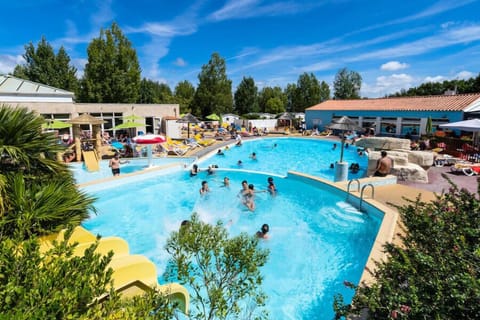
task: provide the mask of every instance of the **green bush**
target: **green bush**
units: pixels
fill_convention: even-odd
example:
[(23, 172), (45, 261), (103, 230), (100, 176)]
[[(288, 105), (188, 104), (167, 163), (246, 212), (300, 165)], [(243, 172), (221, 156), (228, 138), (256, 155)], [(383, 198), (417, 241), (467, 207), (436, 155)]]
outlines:
[(366, 311), (369, 319), (480, 319), (480, 202), (477, 194), (473, 194), (464, 189), (458, 189), (450, 180), (451, 188), (444, 194), (438, 195), (435, 201), (430, 202), (412, 201), (407, 205), (397, 208), (408, 231), (401, 246), (393, 244), (386, 244), (385, 249), (389, 259), (385, 262), (380, 262), (374, 274), (376, 281), (373, 285), (364, 285), (356, 286), (346, 281), (345, 285), (357, 290), (351, 305), (345, 305), (340, 296), (336, 296), (334, 308), (337, 313), (337, 318)]

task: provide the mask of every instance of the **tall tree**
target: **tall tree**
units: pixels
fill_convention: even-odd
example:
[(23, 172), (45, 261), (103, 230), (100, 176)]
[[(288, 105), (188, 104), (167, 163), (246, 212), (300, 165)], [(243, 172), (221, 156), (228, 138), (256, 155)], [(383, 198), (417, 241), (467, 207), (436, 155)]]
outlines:
[(323, 80), (320, 84), (320, 102), (322, 102), (330, 99), (330, 86), (324, 81)]
[(143, 78), (141, 82), (140, 87), (140, 94), (139, 103), (173, 103), (174, 101), (173, 95), (170, 87), (166, 84), (157, 82)]
[(240, 115), (251, 113), (259, 111), (257, 98), (258, 94), (258, 88), (256, 87), (254, 79), (251, 77), (243, 77), (243, 78), (236, 91), (234, 95), (235, 108), (235, 112)]
[(226, 72), (226, 64), (224, 59), (217, 53), (213, 53), (208, 63), (208, 64), (202, 66), (202, 70), (198, 76), (199, 82), (194, 98), (194, 105), (200, 109), (201, 116), (205, 117), (212, 113), (221, 114), (232, 112), (233, 108), (232, 83), (227, 77)]
[(302, 112), (308, 107), (318, 104), (321, 100), (321, 90), (320, 85), (317, 79), (313, 73), (309, 74), (305, 73), (300, 75), (297, 82), (296, 91), (296, 102), (292, 111), (297, 112)]
[(280, 109), (285, 110), (285, 106), (287, 105), (287, 97), (284, 93), (281, 87), (275, 86), (277, 87), (264, 87), (260, 92), (258, 102), (259, 100), (259, 104), (260, 112), (267, 112), (267, 102), (272, 98), (278, 98), (282, 103), (282, 107), (281, 105)]
[(83, 102), (131, 103), (138, 102), (140, 92), (141, 72), (136, 52), (132, 47), (130, 41), (125, 37), (117, 24), (113, 22), (111, 29), (101, 30), (99, 37), (92, 40), (87, 49), (88, 55), (88, 61), (85, 67), (84, 76), (81, 82), (80, 99)]
[(194, 113), (192, 109), (191, 110), (191, 106), (195, 93), (195, 89), (189, 81), (185, 80), (180, 82), (179, 82), (175, 88), (174, 92), (174, 96), (175, 100), (180, 106), (180, 113)]
[(295, 83), (288, 83), (284, 90), (284, 95), (286, 96), (287, 100), (287, 104), (285, 105), (285, 109), (289, 112), (291, 112), (296, 109), (295, 108), (294, 104), (296, 103), (296, 88), (297, 88)]
[(25, 53), (23, 57), (25, 60), (25, 65), (17, 65), (14, 70), (13, 75), (17, 77), (44, 84), (70, 91), (75, 92), (78, 85), (78, 81), (76, 77), (76, 68), (70, 65), (70, 59), (63, 47), (61, 47), (56, 56), (52, 47), (47, 41), (45, 37), (42, 37), (41, 41), (37, 44), (37, 48), (31, 43), (25, 46)]
[(360, 97), (359, 93), (361, 88), (362, 82), (362, 78), (358, 72), (348, 70), (347, 68), (343, 68), (338, 71), (335, 77), (334, 84), (334, 99), (359, 99)]

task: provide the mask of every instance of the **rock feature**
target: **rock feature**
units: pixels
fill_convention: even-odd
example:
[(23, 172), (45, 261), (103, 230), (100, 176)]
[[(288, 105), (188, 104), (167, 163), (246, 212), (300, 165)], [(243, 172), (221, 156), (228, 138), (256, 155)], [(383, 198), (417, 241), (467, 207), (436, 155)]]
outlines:
[(391, 173), (395, 175), (400, 179), (415, 182), (428, 183), (428, 177), (427, 170), (433, 165), (434, 157), (434, 153), (426, 151), (414, 151), (410, 150), (410, 140), (387, 137), (371, 137), (359, 139), (355, 144), (358, 147), (369, 148), (369, 157), (367, 175), (370, 176), (374, 174), (377, 162), (381, 157), (381, 150), (387, 151), (387, 155), (393, 160), (394, 165)]

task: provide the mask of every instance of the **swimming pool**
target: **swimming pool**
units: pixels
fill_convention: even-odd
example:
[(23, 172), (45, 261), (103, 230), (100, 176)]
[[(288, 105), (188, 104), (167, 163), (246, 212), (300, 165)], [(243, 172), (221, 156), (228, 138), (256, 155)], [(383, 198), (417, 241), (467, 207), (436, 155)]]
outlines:
[[(373, 213), (365, 214), (360, 212), (345, 201), (345, 196), (295, 179), (274, 177), (278, 190), (278, 196), (273, 198), (266, 193), (259, 193), (256, 198), (256, 209), (254, 213), (247, 211), (237, 197), (243, 179), (255, 185), (257, 190), (266, 189), (268, 175), (239, 171), (219, 170), (212, 176), (203, 171), (196, 177), (191, 178), (187, 171), (182, 170), (160, 176), (150, 177), (147, 173), (143, 180), (128, 182), (128, 178), (118, 180), (114, 186), (100, 190), (94, 186), (85, 188), (87, 192), (96, 193), (98, 214), (85, 221), (84, 226), (89, 230), (104, 236), (117, 235), (128, 241), (132, 253), (144, 254), (156, 264), (160, 276), (165, 269), (169, 257), (163, 248), (170, 233), (177, 230), (182, 220), (188, 219), (194, 210), (204, 222), (214, 223), (219, 220), (224, 221), (231, 235), (246, 232), (253, 235), (264, 222), (270, 224), (270, 238), (260, 244), (270, 250), (270, 259), (262, 269), (264, 277), (263, 287), (269, 298), (266, 305), (272, 319), (333, 319), (332, 303), (334, 294), (341, 293), (347, 300), (352, 298), (352, 291), (343, 287), (343, 280), (358, 283), (381, 221), (381, 215)], [(212, 192), (206, 197), (200, 197), (199, 192), (201, 180), (208, 180)], [(220, 187), (223, 176), (228, 176), (231, 181), (231, 188)]]
[[(110, 160), (102, 160), (100, 163), (100, 171), (89, 172), (83, 163), (70, 163), (69, 166), (74, 175), (77, 184), (82, 184), (91, 181), (113, 177), (111, 170), (108, 166)], [(127, 163), (121, 165), (121, 174), (127, 174), (143, 170), (148, 167), (148, 158), (129, 158)], [(197, 159), (195, 158), (173, 158), (166, 157), (162, 158), (153, 158), (153, 166), (161, 166), (176, 163), (180, 163), (188, 165)]]
[[(216, 149), (210, 157), (202, 158), (199, 164), (205, 168), (209, 165), (217, 165), (221, 168), (225, 168), (249, 170), (271, 173), (285, 176), (288, 171), (296, 171), (305, 173), (323, 178), (332, 181), (334, 180), (335, 170), (329, 167), (340, 159), (340, 143), (335, 141), (323, 139), (293, 138), (266, 138), (243, 141), (242, 147), (230, 146), (228, 150), (222, 147), (223, 155), (215, 155)], [(365, 155), (359, 156), (356, 146), (348, 146), (344, 151), (344, 161), (351, 163), (358, 163), (360, 170), (356, 173), (349, 172), (348, 179), (356, 179), (365, 176), (369, 158)], [(252, 153), (256, 153), (256, 160), (250, 158)], [(240, 167), (238, 164), (239, 160), (243, 163)], [(333, 148), (334, 144), (338, 147)]]

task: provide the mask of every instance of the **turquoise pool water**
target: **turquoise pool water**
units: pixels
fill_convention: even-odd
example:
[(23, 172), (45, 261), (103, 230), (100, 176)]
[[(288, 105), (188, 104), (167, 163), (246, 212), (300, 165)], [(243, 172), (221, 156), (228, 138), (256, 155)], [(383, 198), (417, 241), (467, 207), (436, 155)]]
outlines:
[[(381, 221), (380, 216), (374, 213), (364, 214), (345, 202), (345, 195), (334, 193), (294, 179), (274, 177), (279, 193), (274, 199), (268, 193), (258, 193), (256, 197), (256, 209), (253, 213), (246, 210), (237, 197), (243, 179), (254, 184), (257, 190), (266, 189), (268, 175), (238, 171), (220, 170), (209, 176), (204, 172), (193, 178), (184, 170), (159, 176), (150, 177), (147, 173), (142, 181), (131, 181), (127, 178), (116, 181), (114, 185), (100, 188), (96, 186), (85, 188), (86, 192), (93, 192), (98, 199), (96, 203), (98, 214), (85, 221), (84, 226), (90, 231), (107, 236), (113, 235), (122, 237), (128, 241), (132, 253), (147, 255), (156, 265), (160, 276), (159, 282), (163, 283), (162, 274), (170, 258), (163, 248), (170, 233), (177, 230), (182, 220), (188, 219), (193, 211), (197, 212), (203, 221), (213, 223), (219, 220), (224, 221), (231, 235), (246, 232), (253, 235), (264, 222), (270, 224), (270, 239), (261, 241), (261, 245), (271, 251), (268, 263), (261, 269), (265, 277), (263, 288), (269, 297), (267, 304), (271, 319), (333, 319), (333, 296), (340, 292), (349, 300), (352, 296), (351, 290), (346, 290), (343, 285), (344, 279), (358, 284)], [(207, 197), (200, 197), (199, 192), (201, 180), (208, 180), (211, 192)], [(223, 176), (228, 176), (231, 181), (231, 188), (220, 187)], [(261, 157), (259, 161), (264, 162), (266, 158)], [(246, 142), (243, 150), (248, 150)]]
[[(100, 171), (88, 172), (83, 163), (71, 163), (69, 166), (73, 173), (77, 184), (80, 184), (96, 180), (112, 177), (111, 168), (108, 167), (109, 160), (102, 160), (100, 163)], [(127, 174), (143, 170), (148, 167), (148, 158), (135, 158), (131, 159), (129, 158), (127, 163), (121, 165), (121, 174)], [(153, 166), (158, 166), (167, 165), (173, 163), (182, 163), (188, 165), (192, 163), (196, 158), (170, 158), (166, 157), (164, 158), (153, 158)]]
[[(221, 168), (225, 168), (249, 170), (272, 173), (282, 175), (286, 175), (288, 171), (297, 171), (317, 176), (332, 181), (334, 180), (334, 169), (329, 168), (331, 164), (340, 160), (340, 143), (324, 139), (286, 138), (264, 138), (262, 139), (244, 141), (241, 147), (232, 146), (227, 150), (221, 148), (224, 155), (213, 155), (200, 161), (200, 166), (205, 168), (212, 164), (218, 165)], [(367, 155), (359, 156), (356, 146), (350, 146), (344, 149), (344, 160), (350, 164), (355, 163), (359, 163), (361, 169), (356, 173), (349, 172), (348, 180), (363, 177), (367, 168), (368, 160)], [(256, 160), (249, 158), (252, 153), (256, 154)], [(242, 166), (238, 165), (238, 160), (242, 161)], [(333, 144), (337, 144), (337, 148), (333, 149)]]

